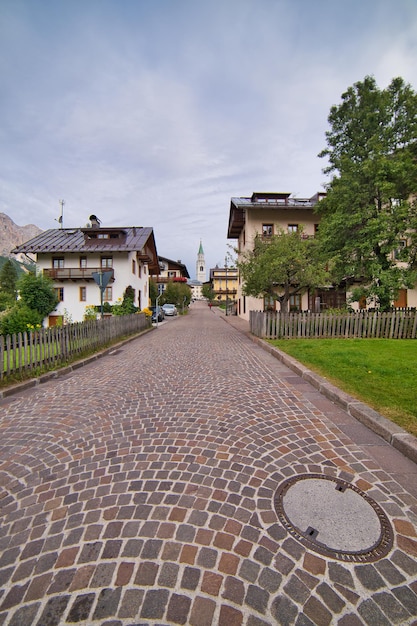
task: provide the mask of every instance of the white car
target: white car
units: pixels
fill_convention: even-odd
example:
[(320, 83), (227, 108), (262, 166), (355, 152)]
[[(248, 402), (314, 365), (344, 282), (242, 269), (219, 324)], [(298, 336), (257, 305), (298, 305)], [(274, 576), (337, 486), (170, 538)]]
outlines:
[(166, 316), (173, 316), (177, 315), (177, 309), (175, 305), (173, 304), (166, 304), (162, 305), (162, 309), (163, 309)]

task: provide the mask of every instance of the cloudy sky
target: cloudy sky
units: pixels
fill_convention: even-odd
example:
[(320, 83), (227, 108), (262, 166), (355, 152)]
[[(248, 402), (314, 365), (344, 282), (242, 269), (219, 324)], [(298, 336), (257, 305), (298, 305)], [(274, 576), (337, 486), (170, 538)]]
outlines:
[(84, 226), (92, 212), (107, 226), (153, 226), (159, 255), (183, 261), (194, 279), (197, 252), (202, 239), (207, 268), (223, 264), (228, 245), (227, 228), (231, 196), (249, 196), (254, 191), (288, 191), (299, 197), (310, 197), (325, 185), (324, 162), (316, 156), (325, 145), (328, 112), (348, 86), (372, 74), (381, 88), (385, 88), (394, 76), (401, 76), (417, 90), (417, 1), (409, 0), (0, 0), (0, 210), (21, 226), (32, 222), (43, 229), (59, 227), (60, 199), (64, 199), (64, 227)]

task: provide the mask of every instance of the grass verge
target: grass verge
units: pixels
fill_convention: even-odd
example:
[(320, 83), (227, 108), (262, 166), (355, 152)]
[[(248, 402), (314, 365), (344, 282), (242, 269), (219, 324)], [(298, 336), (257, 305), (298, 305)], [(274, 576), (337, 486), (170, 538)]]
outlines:
[(367, 404), (411, 434), (417, 436), (417, 340), (365, 339), (296, 339), (294, 340), (270, 340), (269, 343), (293, 357), (349, 394)]

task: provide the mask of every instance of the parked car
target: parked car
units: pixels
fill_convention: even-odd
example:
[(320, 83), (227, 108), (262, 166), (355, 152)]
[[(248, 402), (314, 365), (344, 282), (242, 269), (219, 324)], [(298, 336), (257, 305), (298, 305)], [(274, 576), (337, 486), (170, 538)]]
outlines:
[(176, 306), (173, 304), (164, 304), (162, 307), (166, 316), (173, 316), (177, 315), (178, 312)]
[[(165, 313), (162, 307), (158, 306), (159, 307), (151, 306), (149, 307), (152, 312), (152, 322), (157, 322), (155, 321), (162, 322), (165, 317)], [(158, 316), (157, 313), (157, 309), (158, 311)]]

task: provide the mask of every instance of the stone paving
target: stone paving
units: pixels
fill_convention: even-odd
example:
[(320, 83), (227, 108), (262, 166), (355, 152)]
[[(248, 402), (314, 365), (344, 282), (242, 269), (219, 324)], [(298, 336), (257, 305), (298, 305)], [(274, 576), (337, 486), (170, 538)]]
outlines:
[[(0, 626), (34, 626), (72, 625), (132, 626), (184, 624), (192, 626), (266, 626), (275, 624), (304, 626), (417, 625), (417, 466), (306, 383), (245, 334), (246, 324), (199, 303), (192, 306), (189, 316), (167, 320), (152, 331), (114, 349), (110, 354), (29, 389), (21, 390), (0, 400), (0, 475), (2, 518), (0, 533)], [(284, 480), (303, 474), (319, 474), (349, 482), (379, 504), (393, 529), (393, 543), (386, 555), (370, 562), (344, 561), (306, 547), (280, 522), (273, 499)]]

